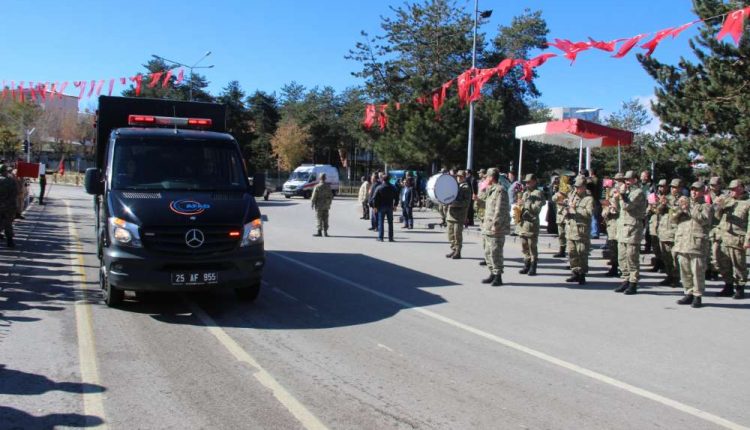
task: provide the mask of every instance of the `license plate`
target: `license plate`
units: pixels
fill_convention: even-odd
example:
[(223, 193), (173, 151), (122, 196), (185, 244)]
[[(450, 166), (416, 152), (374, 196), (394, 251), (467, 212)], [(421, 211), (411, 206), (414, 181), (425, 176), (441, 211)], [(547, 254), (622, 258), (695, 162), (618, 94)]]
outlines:
[(177, 272), (171, 274), (171, 281), (172, 285), (182, 285), (187, 286), (218, 284), (218, 272)]

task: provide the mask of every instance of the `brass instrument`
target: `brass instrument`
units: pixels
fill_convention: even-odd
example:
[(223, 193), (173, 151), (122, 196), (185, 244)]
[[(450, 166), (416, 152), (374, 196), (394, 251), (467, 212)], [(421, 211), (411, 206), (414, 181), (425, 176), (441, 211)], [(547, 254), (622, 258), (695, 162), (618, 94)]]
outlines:
[(569, 181), (570, 181), (570, 177), (566, 176), (562, 176), (560, 179), (559, 192), (566, 196), (571, 192), (571, 187)]
[(514, 204), (512, 208), (512, 212), (514, 223), (517, 225), (521, 223), (521, 218), (523, 207), (523, 205), (519, 203)]

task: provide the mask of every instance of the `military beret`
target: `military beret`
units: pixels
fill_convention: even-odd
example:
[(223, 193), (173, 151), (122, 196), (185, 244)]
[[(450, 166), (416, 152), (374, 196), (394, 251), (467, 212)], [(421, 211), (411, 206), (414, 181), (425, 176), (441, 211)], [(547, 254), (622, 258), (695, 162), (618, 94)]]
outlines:
[(624, 179), (633, 179), (637, 178), (637, 176), (635, 172), (631, 170), (628, 171), (627, 170), (624, 176)]
[(673, 178), (670, 184), (671, 187), (677, 187), (677, 188), (681, 187), (682, 182), (681, 181), (679, 178)]
[(658, 182), (658, 186), (667, 186), (668, 184), (666, 179), (662, 179)]
[(709, 181), (709, 185), (721, 185), (721, 178), (717, 176), (713, 176), (715, 177), (711, 177)]
[(463, 170), (459, 170), (454, 174), (457, 176), (465, 177), (466, 176), (466, 172)]
[(587, 184), (586, 178), (582, 176), (578, 176), (575, 180), (574, 185), (576, 187), (585, 187)]
[(742, 181), (738, 179), (735, 179), (730, 182), (729, 187), (731, 189), (738, 187), (742, 187), (744, 185)]
[(691, 184), (691, 189), (695, 189), (702, 190), (705, 188), (705, 184), (703, 182), (699, 181), (695, 181), (695, 182)]
[(615, 180), (623, 180), (624, 178), (624, 174), (623, 176), (622, 172), (617, 172), (614, 177)]
[(535, 175), (536, 174), (530, 173), (525, 176), (524, 182), (533, 181), (537, 179)]

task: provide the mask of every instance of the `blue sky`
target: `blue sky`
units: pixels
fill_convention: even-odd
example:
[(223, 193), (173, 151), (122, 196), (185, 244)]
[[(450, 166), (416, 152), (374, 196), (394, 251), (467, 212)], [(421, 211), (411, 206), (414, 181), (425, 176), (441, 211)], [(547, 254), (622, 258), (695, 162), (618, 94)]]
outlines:
[[(322, 0), (318, 1), (266, 0), (191, 2), (167, 0), (137, 2), (77, 0), (66, 2), (55, 0), (3, 0), (0, 53), (0, 79), (8, 81), (64, 81), (103, 79), (132, 75), (142, 70), (141, 66), (153, 53), (185, 63), (195, 62), (208, 50), (213, 52), (200, 65), (215, 65), (213, 69), (202, 71), (211, 82), (210, 90), (217, 94), (230, 80), (237, 79), (248, 94), (256, 89), (270, 92), (278, 91), (286, 83), (296, 81), (308, 87), (331, 86), (338, 90), (361, 83), (350, 74), (358, 69), (358, 64), (343, 58), (360, 38), (360, 30), (380, 35), (380, 15), (390, 16), (389, 5), (400, 6), (402, 1)], [(694, 20), (690, 0), (480, 0), (480, 10), (493, 9), (493, 15), (483, 29), (492, 35), (499, 24), (507, 24), (526, 7), (542, 11), (550, 29), (550, 37), (584, 40), (589, 36), (602, 40), (633, 36), (645, 32), (653, 32)], [(582, 52), (572, 67), (566, 59), (554, 58), (539, 69), (538, 85), (543, 94), (541, 101), (549, 106), (585, 106), (603, 108), (605, 112), (616, 111), (622, 101), (636, 97), (645, 99), (652, 95), (654, 84), (632, 55), (639, 47), (624, 59), (615, 59), (601, 51)], [(691, 55), (687, 39), (697, 31), (691, 28), (674, 41), (670, 38), (661, 43), (654, 55), (660, 60), (673, 63), (682, 55)], [(457, 0), (457, 5), (472, 11), (474, 0)]]

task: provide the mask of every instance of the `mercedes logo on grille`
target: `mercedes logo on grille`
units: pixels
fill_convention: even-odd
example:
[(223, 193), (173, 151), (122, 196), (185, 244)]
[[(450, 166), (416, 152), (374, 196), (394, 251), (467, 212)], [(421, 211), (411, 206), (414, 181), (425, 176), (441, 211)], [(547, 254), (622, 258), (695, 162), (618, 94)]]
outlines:
[(204, 243), (205, 239), (204, 233), (200, 230), (196, 229), (190, 229), (185, 235), (185, 241), (187, 245), (191, 248), (196, 248), (200, 247)]

